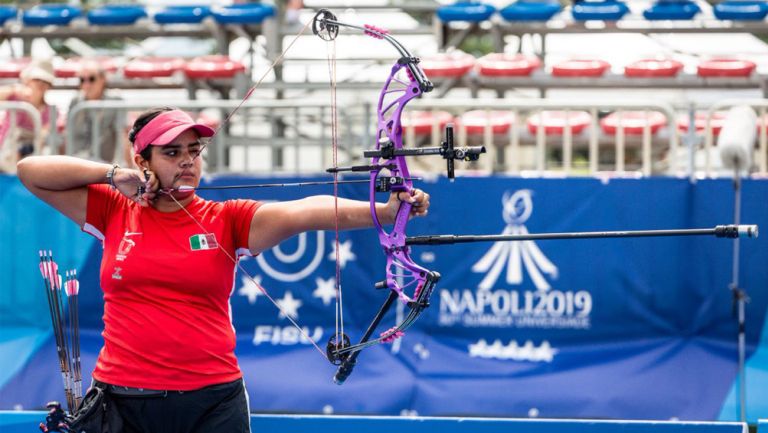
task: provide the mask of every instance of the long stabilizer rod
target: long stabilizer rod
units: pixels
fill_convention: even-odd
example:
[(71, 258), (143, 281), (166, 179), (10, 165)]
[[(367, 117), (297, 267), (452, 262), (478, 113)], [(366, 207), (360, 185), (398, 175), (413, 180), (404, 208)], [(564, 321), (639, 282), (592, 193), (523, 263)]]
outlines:
[(581, 232), (520, 234), (506, 235), (440, 235), (407, 237), (405, 245), (436, 245), (462, 243), (508, 241), (575, 239), (610, 238), (681, 236), (713, 236), (721, 238), (737, 238), (741, 237), (758, 238), (758, 225), (719, 225), (714, 228), (706, 229), (649, 230), (627, 231)]

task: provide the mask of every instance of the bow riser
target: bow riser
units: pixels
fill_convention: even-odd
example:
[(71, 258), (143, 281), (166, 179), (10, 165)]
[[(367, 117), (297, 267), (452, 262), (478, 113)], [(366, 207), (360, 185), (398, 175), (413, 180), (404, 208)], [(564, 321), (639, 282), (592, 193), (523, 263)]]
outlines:
[[(389, 289), (395, 291), (402, 302), (408, 304), (418, 297), (417, 288), (423, 287), (429, 271), (414, 263), (409, 255), (409, 248), (405, 246), (405, 233), (411, 210), (412, 204), (405, 201), (401, 202), (391, 231), (386, 231), (378, 219), (375, 209), (375, 200), (376, 188), (381, 170), (372, 171), (369, 189), (372, 215), (382, 248), (387, 256), (386, 284)], [(413, 66), (409, 63), (397, 62), (392, 68), (390, 74), (381, 91), (378, 103), (378, 128), (376, 149), (381, 150), (382, 146), (389, 146), (395, 149), (403, 149), (403, 129), (401, 124), (402, 112), (409, 101), (422, 95), (423, 92), (410, 69), (404, 69), (405, 65)], [(405, 156), (399, 155), (385, 162), (393, 166), (389, 169), (390, 175), (404, 178), (402, 185), (393, 186), (391, 191), (411, 193), (413, 187)], [(396, 77), (402, 71), (406, 72), (409, 81), (405, 83)], [(404, 287), (414, 286), (413, 298), (404, 293)], [(376, 156), (371, 159), (371, 166), (378, 166), (383, 158)], [(392, 89), (394, 85), (404, 85), (403, 89)], [(400, 94), (393, 99), (393, 95)]]

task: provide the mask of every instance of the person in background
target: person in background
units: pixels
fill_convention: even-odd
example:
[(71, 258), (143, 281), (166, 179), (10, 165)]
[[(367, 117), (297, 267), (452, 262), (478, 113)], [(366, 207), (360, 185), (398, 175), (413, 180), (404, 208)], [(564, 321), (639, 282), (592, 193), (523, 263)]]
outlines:
[(51, 125), (50, 108), (46, 103), (45, 98), (46, 92), (52, 88), (54, 81), (53, 65), (47, 60), (37, 60), (31, 62), (20, 74), (21, 83), (0, 88), (0, 101), (20, 101), (30, 103), (39, 111), (42, 125), (42, 134), (35, 136), (33, 121), (26, 112), (20, 111), (13, 113), (8, 110), (0, 122), (0, 172), (15, 173), (16, 169), (16, 162), (28, 155), (33, 154), (36, 148), (41, 148)]
[[(122, 149), (127, 142), (120, 126), (123, 122), (118, 121), (119, 112), (114, 110), (85, 110), (79, 112), (70, 120), (70, 124), (79, 126), (71, 133), (75, 140), (72, 144), (73, 154), (79, 157), (100, 161), (113, 162), (116, 156), (120, 157), (117, 150)], [(72, 99), (69, 108), (70, 112), (79, 104), (85, 101), (114, 100), (122, 99), (107, 93), (107, 78), (104, 70), (96, 61), (84, 63), (78, 75), (80, 90), (78, 95)], [(97, 146), (94, 150), (93, 143), (95, 133)]]

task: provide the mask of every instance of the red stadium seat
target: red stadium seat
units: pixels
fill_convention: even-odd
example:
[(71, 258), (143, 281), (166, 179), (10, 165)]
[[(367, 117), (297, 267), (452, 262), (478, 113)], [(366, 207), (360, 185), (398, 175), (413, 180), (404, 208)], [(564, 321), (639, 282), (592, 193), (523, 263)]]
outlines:
[(698, 75), (702, 77), (748, 77), (753, 73), (756, 68), (756, 63), (747, 60), (733, 59), (713, 59), (701, 62), (698, 66)]
[(427, 76), (431, 78), (435, 77), (450, 78), (460, 77), (464, 75), (474, 67), (476, 60), (472, 55), (459, 51), (454, 51), (450, 53), (441, 53), (434, 56), (427, 57), (422, 59), (421, 66)]
[[(710, 124), (713, 135), (718, 135), (724, 124), (727, 112), (714, 112), (712, 114)], [(705, 132), (707, 115), (703, 112), (696, 112), (694, 119), (694, 124), (696, 132)], [(679, 131), (684, 132), (688, 132), (690, 123), (688, 114), (678, 118), (677, 125)]]
[(530, 76), (533, 71), (541, 67), (541, 62), (536, 56), (527, 56), (519, 54), (492, 53), (477, 59), (477, 70), (481, 76), (494, 77), (507, 77)]
[(516, 119), (514, 112), (510, 111), (497, 111), (473, 110), (465, 113), (457, 119), (457, 127), (465, 126), (467, 134), (483, 134), (487, 125), (490, 123), (490, 127), (493, 134), (502, 134), (507, 133)]
[(0, 62), (0, 78), (19, 78), (21, 71), (28, 66), (31, 61), (31, 58), (25, 57), (24, 58), (4, 60), (5, 61)]
[(219, 117), (213, 116), (204, 112), (200, 112), (196, 119), (196, 123), (201, 123), (210, 127), (215, 130), (219, 129), (221, 125), (221, 118)]
[(401, 126), (405, 129), (412, 127), (416, 135), (425, 135), (431, 133), (433, 125), (437, 124), (441, 130), (449, 123), (453, 121), (454, 119), (451, 113), (443, 111), (416, 111), (405, 112), (403, 113)]
[(590, 125), (591, 117), (589, 113), (585, 111), (543, 111), (539, 114), (536, 114), (530, 117), (527, 122), (528, 129), (531, 134), (536, 134), (540, 125), (546, 135), (563, 135), (566, 129), (566, 125), (570, 125), (572, 134), (578, 134), (585, 130)]
[(241, 62), (232, 60), (228, 56), (222, 55), (211, 55), (207, 56), (198, 57), (188, 62), (183, 69), (186, 76), (191, 79), (209, 79), (232, 78), (236, 75), (245, 71), (245, 67)]
[(626, 66), (624, 72), (626, 77), (639, 77), (643, 78), (658, 77), (675, 77), (683, 68), (683, 63), (669, 59), (660, 60), (654, 59), (644, 59), (632, 63)]
[(77, 77), (81, 69), (88, 63), (97, 63), (101, 69), (108, 73), (113, 73), (117, 71), (118, 67), (114, 58), (106, 56), (102, 56), (98, 57), (74, 57), (66, 59), (64, 63), (54, 68), (54, 73), (56, 77), (63, 78), (70, 78)]
[(572, 59), (553, 66), (552, 71), (552, 75), (556, 77), (601, 77), (610, 67), (609, 63), (601, 60), (593, 59)]
[(607, 116), (600, 122), (603, 132), (607, 134), (615, 134), (620, 122), (623, 127), (624, 133), (628, 135), (642, 135), (646, 126), (650, 127), (650, 131), (653, 135), (666, 125), (666, 117), (662, 113), (654, 111), (622, 111), (621, 113), (615, 112)]
[(127, 78), (148, 78), (169, 77), (184, 68), (185, 64), (184, 60), (179, 58), (153, 57), (143, 57), (131, 60), (124, 68), (124, 76)]

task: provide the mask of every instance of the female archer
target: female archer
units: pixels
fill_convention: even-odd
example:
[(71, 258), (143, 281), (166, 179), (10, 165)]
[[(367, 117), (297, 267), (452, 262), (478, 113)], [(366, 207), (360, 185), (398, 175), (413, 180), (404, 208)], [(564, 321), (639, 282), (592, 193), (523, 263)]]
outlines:
[[(374, 226), (368, 202), (317, 195), (294, 201), (263, 203), (251, 200), (208, 201), (197, 196), (195, 190), (201, 179), (203, 138), (214, 136), (214, 131), (178, 109), (164, 108), (144, 112), (135, 122), (129, 134), (137, 170), (65, 156), (34, 156), (18, 162), (18, 176), (30, 191), (103, 242), (100, 282), (104, 293), (104, 342), (93, 373), (94, 384), (107, 392), (111, 402), (107, 418), (122, 425), (125, 432), (249, 432), (249, 409), (241, 372), (234, 354), (236, 341), (229, 306), (238, 256), (260, 253), (301, 232), (313, 230), (332, 230), (338, 227), (344, 230)], [(429, 194), (417, 190), (390, 194), (388, 202), (375, 204), (377, 215), (382, 224), (393, 223), (401, 201), (412, 203), (411, 216), (426, 216), (429, 206)], [(113, 423), (110, 432), (121, 429)]]

